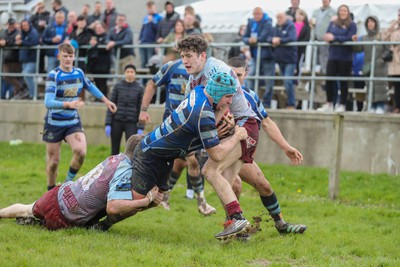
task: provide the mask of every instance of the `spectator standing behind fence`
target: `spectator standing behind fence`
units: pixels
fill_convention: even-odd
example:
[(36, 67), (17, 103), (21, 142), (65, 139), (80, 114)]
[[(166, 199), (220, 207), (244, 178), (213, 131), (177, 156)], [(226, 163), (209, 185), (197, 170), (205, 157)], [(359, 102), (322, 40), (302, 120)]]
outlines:
[[(311, 27), (314, 27), (315, 40), (320, 41), (324, 41), (324, 36), (327, 30), (332, 18), (336, 13), (334, 9), (330, 5), (331, 0), (322, 0), (322, 7), (319, 8), (312, 13), (312, 17), (310, 21)], [(327, 65), (329, 53), (329, 49), (328, 46), (318, 46), (318, 58), (319, 64), (321, 68), (320, 73), (325, 74), (326, 72)]]
[[(97, 74), (109, 74), (111, 65), (111, 52), (103, 48), (97, 47), (100, 45), (104, 45), (108, 44), (109, 40), (108, 34), (106, 30), (106, 26), (102, 21), (97, 21), (94, 25), (94, 34), (91, 38), (90, 43), (91, 48), (88, 51), (88, 61), (87, 68), (90, 73)], [(96, 85), (105, 96), (108, 96), (107, 78), (93, 78)]]
[(114, 4), (113, 0), (105, 0), (105, 10), (103, 16), (103, 21), (106, 25), (109, 30), (111, 31), (115, 28), (116, 24), (117, 16), (118, 14), (114, 6)]
[(89, 15), (90, 11), (90, 5), (86, 3), (86, 4), (83, 5), (81, 11), (82, 12), (78, 15), (81, 15), (85, 17), (86, 19)]
[[(379, 114), (383, 114), (385, 111), (385, 103), (387, 100), (387, 91), (386, 93), (387, 81), (374, 81), (373, 84), (372, 106), (372, 111)], [(369, 16), (365, 21), (365, 26), (367, 34), (359, 38), (357, 36), (353, 36), (353, 41), (376, 41), (374, 40), (382, 41), (382, 34), (379, 32), (380, 28), (379, 19), (374, 16)], [(386, 45), (376, 45), (376, 52), (374, 60), (375, 61), (374, 74), (375, 77), (385, 77), (387, 74), (387, 64), (381, 58), (383, 51), (386, 50)], [(354, 50), (358, 52), (364, 51), (364, 64), (362, 68), (363, 76), (369, 77), (371, 72), (372, 50), (372, 45), (361, 45), (359, 46), (355, 46)], [(367, 81), (366, 83), (368, 90), (372, 90), (369, 87), (369, 82)]]
[(157, 43), (163, 43), (164, 38), (166, 38), (173, 30), (175, 26), (176, 22), (176, 21), (180, 19), (180, 17), (178, 13), (174, 11), (174, 5), (172, 2), (168, 1), (165, 4), (165, 18), (161, 19), (158, 26), (157, 33)]
[(300, 0), (291, 0), (291, 5), (286, 12), (286, 14), (290, 20), (294, 22), (296, 17), (296, 13), (299, 8), (300, 2)]
[(145, 88), (136, 81), (136, 67), (130, 64), (125, 66), (124, 73), (125, 71), (125, 79), (121, 81), (114, 86), (110, 100), (117, 105), (117, 112), (113, 113), (109, 110), (107, 110), (105, 131), (107, 137), (111, 137), (111, 155), (116, 155), (120, 153), (120, 146), (122, 135), (125, 131), (125, 139), (127, 140), (132, 135), (137, 133), (140, 134), (143, 132), (143, 125), (138, 125), (138, 119), (140, 111), (141, 103)]
[(176, 46), (178, 42), (182, 39), (186, 37), (185, 29), (183, 21), (179, 20), (178, 19), (175, 23), (173, 31), (172, 31), (163, 39), (163, 43), (168, 44), (174, 44), (174, 46), (165, 48), (165, 56), (163, 61), (165, 62), (172, 61), (179, 58), (180, 56), (179, 52), (176, 50)]
[[(148, 1), (146, 4), (147, 14), (143, 20), (139, 38), (139, 42), (142, 44), (155, 44), (157, 36), (158, 25), (162, 18), (157, 12), (155, 4), (153, 1)], [(142, 47), (139, 48), (141, 63), (141, 68), (146, 68), (149, 60), (155, 53), (155, 49), (151, 47), (147, 48)]]
[[(297, 46), (281, 46), (288, 43), (296, 41), (296, 28), (293, 22), (289, 19), (285, 13), (279, 12), (276, 17), (277, 21), (276, 25), (274, 29), (274, 36), (272, 40), (272, 44), (275, 49), (275, 59), (279, 66), (280, 72), (283, 77), (294, 76), (297, 60)], [(283, 81), (285, 88), (287, 96), (287, 102), (286, 109), (295, 109), (296, 103), (294, 84), (293, 79)]]
[(32, 24), (32, 25), (38, 32), (40, 37), (48, 24), (50, 20), (50, 12), (46, 10), (45, 11), (45, 6), (44, 2), (38, 2), (35, 7), (34, 11), (32, 15), (29, 19)]
[[(305, 42), (310, 40), (310, 34), (311, 30), (309, 24), (306, 12), (301, 9), (296, 10), (295, 21), (296, 33), (297, 41), (301, 42)], [(306, 45), (302, 45), (297, 47), (297, 53), (298, 57), (297, 58), (296, 71), (297, 75), (301, 75), (301, 69), (305, 59)]]
[[(388, 76), (395, 78), (400, 78), (400, 45), (396, 44), (397, 45), (391, 45), (390, 49), (393, 53), (393, 58), (388, 64)], [(392, 21), (390, 27), (385, 31), (383, 35), (385, 41), (398, 42), (400, 41), (400, 9), (396, 12), (398, 12), (398, 20)], [(393, 82), (394, 86), (394, 96), (395, 106), (392, 113), (400, 113), (400, 81), (395, 81), (397, 82)]]
[[(42, 37), (42, 42), (47, 45), (51, 45), (55, 46), (61, 43), (66, 39), (67, 35), (67, 24), (66, 24), (64, 12), (60, 11), (56, 13), (54, 20), (50, 24), (45, 30)], [(57, 67), (59, 63), (57, 56), (58, 56), (58, 49), (46, 49), (47, 59), (47, 68), (48, 72), (49, 72)]]
[(87, 48), (80, 48), (80, 46), (84, 46), (89, 45), (91, 37), (93, 33), (87, 26), (86, 16), (81, 15), (79, 17), (78, 15), (77, 23), (70, 35), (69, 40), (72, 45), (76, 48), (79, 48), (77, 61), (78, 63), (78, 67), (81, 69), (85, 72), (86, 70), (87, 52)]
[[(39, 35), (39, 42), (42, 43), (42, 36), (45, 29), (48, 25), (50, 21), (50, 12), (45, 10), (45, 6), (44, 2), (38, 2), (35, 7), (34, 13), (32, 15), (29, 19), (32, 25), (37, 31)], [(40, 51), (39, 62), (39, 71), (40, 73), (44, 73), (46, 72), (45, 67), (45, 55), (46, 55), (45, 51), (41, 49)]]
[[(331, 77), (338, 76), (351, 76), (353, 53), (353, 47), (351, 46), (339, 45), (342, 43), (348, 41), (352, 41), (357, 32), (357, 25), (352, 21), (350, 11), (347, 5), (340, 5), (337, 12), (337, 19), (329, 24), (327, 32), (324, 36), (324, 40), (329, 43), (329, 55), (326, 75)], [(337, 81), (330, 80), (326, 82), (326, 86), (327, 102), (318, 109), (320, 111), (331, 111), (342, 112), (346, 110), (346, 106), (348, 91), (348, 80), (340, 80), (340, 103), (337, 102), (337, 94), (336, 85)], [(333, 105), (336, 101), (336, 106)]]
[(191, 6), (189, 5), (185, 7), (184, 12), (184, 18), (189, 14), (194, 16), (195, 20), (195, 26), (199, 28), (201, 28), (201, 21), (202, 21), (200, 16), (196, 13), (194, 8)]
[(67, 18), (69, 11), (65, 6), (64, 7), (61, 0), (52, 0), (51, 2), (54, 13), (51, 19), (51, 21), (54, 21), (56, 13), (60, 11), (64, 13), (65, 18)]
[[(3, 77), (5, 81), (13, 87), (14, 99), (19, 99), (24, 98), (28, 96), (28, 91), (24, 89), (19, 77), (11, 76), (7, 76), (6, 73), (11, 73), (16, 74), (21, 72), (21, 65), (19, 61), (19, 52), (17, 49), (13, 49), (5, 48), (3, 51), (3, 61), (2, 63), (4, 76)], [(7, 22), (7, 29), (5, 29), (0, 37), (0, 47), (12, 47), (16, 45), (16, 37), (21, 34), (17, 27), (17, 23), (14, 18), (10, 18)]]
[(188, 15), (185, 15), (183, 20), (184, 24), (185, 31), (186, 35), (195, 34), (202, 34), (202, 29), (201, 31), (200, 25), (196, 20), (195, 16), (191, 14), (186, 14)]
[[(36, 49), (19, 49), (19, 59), (22, 64), (22, 71), (25, 82), (28, 88), (29, 94), (29, 98), (33, 99), (35, 92), (35, 86), (34, 77), (28, 75), (32, 75), (36, 73)], [(21, 35), (17, 35), (16, 40), (16, 45), (24, 46), (27, 47), (31, 46), (35, 46), (39, 44), (39, 35), (35, 28), (31, 24), (28, 20), (21, 20)]]
[[(247, 61), (247, 58), (246, 53), (248, 50), (249, 49), (244, 48), (248, 46), (234, 46), (230, 48), (228, 52), (228, 59), (229, 59), (233, 57), (240, 57), (244, 60)], [(232, 42), (234, 43), (238, 43), (242, 42), (243, 37), (246, 31), (246, 25), (241, 25), (237, 36)]]
[(75, 28), (77, 24), (77, 20), (78, 16), (76, 12), (77, 11), (72, 10), (71, 12), (70, 10), (67, 16), (67, 31), (68, 37), (72, 32), (74, 28)]
[(92, 14), (87, 16), (87, 23), (89, 28), (94, 29), (94, 22), (99, 21), (97, 20), (102, 20), (102, 5), (100, 1), (96, 1), (94, 7), (94, 11)]
[[(116, 20), (116, 25), (114, 29), (110, 30), (110, 40), (106, 47), (106, 50), (111, 50), (113, 47), (116, 55), (117, 53), (117, 48), (118, 48), (124, 45), (133, 45), (133, 33), (130, 27), (126, 21), (126, 16), (123, 14), (118, 14)], [(134, 53), (133, 48), (120, 48), (120, 56), (117, 60), (118, 64), (118, 74), (124, 74), (124, 69), (126, 65), (134, 63)]]
[[(272, 43), (274, 31), (271, 20), (263, 11), (261, 7), (257, 7), (253, 9), (253, 18), (249, 19), (243, 39), (243, 43), (250, 45), (251, 60), (249, 72), (249, 76), (254, 76), (256, 72), (257, 50), (257, 44), (260, 42), (267, 42)], [(259, 76), (275, 76), (275, 53), (274, 48), (265, 46), (261, 48)], [(263, 103), (266, 108), (270, 108), (273, 92), (274, 80), (265, 80), (266, 89), (263, 98)], [(254, 87), (254, 80), (247, 80), (248, 84), (246, 87), (256, 90), (259, 89)]]

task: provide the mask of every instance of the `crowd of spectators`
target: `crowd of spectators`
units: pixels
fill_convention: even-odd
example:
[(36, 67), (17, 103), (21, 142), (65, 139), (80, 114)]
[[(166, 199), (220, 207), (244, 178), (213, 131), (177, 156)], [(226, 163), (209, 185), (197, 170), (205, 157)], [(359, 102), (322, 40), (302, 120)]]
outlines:
[[(364, 67), (354, 73), (353, 57), (360, 56), (357, 52), (366, 52), (366, 62), (370, 62), (370, 46), (353, 47), (336, 45), (345, 41), (370, 40), (382, 40), (399, 41), (399, 21), (393, 22), (389, 30), (379, 32), (379, 18), (376, 18), (375, 29), (371, 31), (365, 23), (369, 38), (356, 36), (357, 26), (353, 21), (351, 10), (345, 5), (341, 5), (338, 10), (332, 9), (330, 0), (321, 0), (322, 5), (314, 10), (310, 19), (301, 7), (300, 0), (290, 0), (291, 5), (286, 12), (278, 12), (274, 26), (271, 18), (260, 6), (253, 9), (253, 17), (249, 19), (247, 25), (242, 25), (232, 42), (242, 42), (241, 46), (232, 47), (227, 53), (228, 57), (239, 56), (247, 60), (249, 67), (249, 76), (256, 75), (257, 43), (271, 43), (272, 47), (261, 47), (259, 75), (273, 77), (278, 73), (283, 76), (292, 76), (301, 75), (306, 56), (306, 46), (285, 46), (284, 44), (296, 41), (307, 41), (311, 39), (326, 42), (328, 45), (318, 46), (318, 71), (321, 75), (334, 76), (368, 75)], [(60, 0), (52, 0), (52, 12), (47, 11), (43, 2), (39, 2), (32, 13), (20, 22), (10, 18), (5, 29), (0, 34), (0, 47), (15, 46), (56, 45), (67, 41), (80, 50), (76, 59), (76, 65), (89, 74), (109, 74), (111, 69), (123, 75), (125, 65), (134, 64), (136, 55), (133, 48), (122, 48), (118, 57), (116, 48), (133, 44), (135, 40), (132, 28), (127, 22), (126, 15), (117, 10), (113, 0), (96, 1), (92, 13), (89, 4), (84, 4), (80, 10), (68, 10)], [(182, 17), (175, 11), (173, 2), (165, 1), (164, 14), (158, 12), (154, 1), (147, 1), (144, 5), (147, 12), (143, 19), (137, 39), (139, 44), (175, 44), (189, 34), (202, 34), (210, 41), (214, 40), (210, 34), (202, 32), (200, 17), (191, 6), (187, 6)], [(36, 73), (36, 51), (28, 49), (4, 49), (3, 62), (3, 70), (4, 74), (23, 72), (24, 78), (4, 75), (2, 79), (1, 98), (10, 97), (17, 99), (34, 97), (34, 73)], [(328, 80), (322, 83), (322, 88), (327, 94), (326, 103), (318, 110), (327, 111), (346, 111), (346, 102), (350, 101), (348, 92), (349, 82)], [(158, 65), (180, 57), (173, 46), (163, 49), (151, 47), (142, 47), (138, 49), (141, 68), (149, 68), (156, 61)], [(373, 110), (379, 113), (388, 111), (387, 82), (375, 82), (373, 104)], [(42, 49), (39, 56), (38, 73), (46, 73), (58, 66), (57, 49)], [(400, 76), (399, 65), (395, 60), (384, 62), (378, 55), (375, 74), (394, 77)], [(296, 101), (295, 88), (298, 81), (286, 79), (283, 82), (287, 97), (286, 104), (282, 106), (290, 109), (301, 108)], [(275, 85), (274, 79), (266, 79), (259, 82), (265, 89), (262, 99), (265, 106), (270, 109)], [(400, 83), (394, 82), (394, 107), (389, 110), (398, 113), (400, 109)], [(94, 82), (105, 95), (109, 93), (107, 78), (94, 78)], [(397, 51), (399, 46), (382, 46), (377, 46), (377, 54), (385, 50)], [(245, 85), (254, 89), (254, 79), (248, 79)], [(84, 50), (81, 46), (90, 47)], [(352, 109), (347, 104), (347, 110)]]
[[(126, 45), (131, 45), (135, 42), (133, 30), (127, 22), (126, 15), (117, 10), (113, 0), (105, 0), (103, 10), (103, 2), (97, 1), (92, 14), (90, 5), (84, 4), (80, 10), (68, 10), (61, 0), (51, 0), (52, 12), (46, 10), (44, 2), (38, 2), (31, 14), (27, 14), (23, 20), (19, 22), (14, 18), (8, 19), (6, 26), (0, 33), (0, 46), (4, 50), (2, 71), (6, 74), (13, 73), (2, 77), (1, 98), (28, 99), (34, 99), (35, 73), (45, 74), (58, 66), (59, 62), (57, 58), (58, 50), (54, 48), (48, 49), (40, 49), (38, 69), (36, 71), (36, 49), (13, 49), (8, 47), (22, 46), (26, 47), (39, 45), (56, 46), (65, 42), (72, 44), (79, 51), (75, 60), (78, 67), (87, 73), (96, 74), (109, 74), (111, 69), (118, 70), (118, 74), (124, 74), (124, 69), (126, 65), (134, 64), (136, 54), (133, 48), (121, 48), (118, 56), (116, 48)], [(140, 44), (175, 44), (189, 33), (201, 33), (200, 18), (191, 6), (187, 6), (183, 18), (174, 10), (174, 4), (168, 0), (165, 4), (165, 16), (158, 13), (154, 1), (146, 1), (147, 14), (143, 19), (140, 31), (137, 37)], [(139, 48), (140, 62), (140, 68), (149, 68), (149, 63), (159, 50), (154, 48)], [(95, 84), (106, 96), (109, 92), (107, 78), (94, 78)], [(171, 47), (163, 50), (164, 61), (177, 59), (179, 55), (175, 49)], [(24, 79), (15, 75), (22, 72)], [(43, 80), (43, 74), (38, 80)]]

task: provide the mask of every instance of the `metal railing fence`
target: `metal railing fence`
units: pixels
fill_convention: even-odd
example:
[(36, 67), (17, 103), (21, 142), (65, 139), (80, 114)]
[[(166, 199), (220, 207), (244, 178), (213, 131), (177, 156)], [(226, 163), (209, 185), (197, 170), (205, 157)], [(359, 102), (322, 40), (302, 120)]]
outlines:
[[(333, 77), (318, 75), (316, 68), (317, 64), (317, 55), (318, 47), (329, 45), (325, 42), (311, 40), (307, 42), (292, 42), (283, 45), (286, 46), (300, 46), (311, 47), (311, 53), (310, 76), (260, 76), (260, 67), (261, 61), (260, 56), (262, 47), (268, 47), (273, 46), (269, 43), (257, 43), (257, 55), (255, 71), (255, 75), (246, 78), (254, 81), (254, 89), (258, 94), (259, 88), (260, 80), (293, 80), (310, 81), (309, 92), (309, 109), (313, 109), (315, 95), (316, 81), (321, 81), (332, 80), (337, 81), (341, 80), (354, 81), (361, 81), (368, 82), (370, 90), (368, 92), (368, 110), (371, 110), (371, 105), (373, 93), (373, 85), (374, 81), (400, 82), (400, 78), (384, 77), (375, 77), (374, 73), (376, 53), (376, 47), (379, 45), (400, 45), (400, 42), (376, 41), (364, 41), (346, 42), (338, 44), (332, 44), (330, 45), (363, 46), (372, 46), (371, 69), (369, 77), (356, 77), (352, 76), (346, 77), (337, 76)], [(36, 72), (29, 74), (24, 72), (23, 76), (36, 77), (46, 77), (48, 74), (39, 73), (39, 65), (40, 51), (47, 49), (54, 49), (58, 46), (42, 45), (27, 47), (4, 47), (0, 49), (0, 62), (3, 62), (4, 49), (32, 49), (36, 50)], [(161, 54), (166, 47), (173, 47), (173, 44), (134, 44), (130, 45), (126, 45), (116, 48), (114, 57), (118, 60), (120, 58), (121, 48), (161, 48)], [(113, 79), (115, 84), (116, 80), (125, 77), (119, 74), (119, 64), (116, 63), (114, 67), (114, 74), (86, 74), (90, 78), (108, 78)], [(210, 43), (210, 48), (222, 48), (239, 47), (245, 45), (244, 43)], [(0, 67), (0, 77), (6, 76), (21, 77), (21, 73), (4, 73), (2, 64)], [(138, 79), (144, 78), (149, 79), (154, 76), (151, 74), (137, 74)], [(37, 100), (38, 94), (38, 87), (35, 81), (34, 100)], [(78, 59), (79, 49), (87, 49), (92, 48), (89, 46), (82, 46), (75, 51)], [(160, 88), (158, 88), (156, 104), (160, 104)], [(105, 48), (105, 45), (99, 45), (98, 48)], [(78, 60), (75, 60), (75, 67), (78, 63)], [(0, 79), (0, 89), (2, 84), (2, 79)]]

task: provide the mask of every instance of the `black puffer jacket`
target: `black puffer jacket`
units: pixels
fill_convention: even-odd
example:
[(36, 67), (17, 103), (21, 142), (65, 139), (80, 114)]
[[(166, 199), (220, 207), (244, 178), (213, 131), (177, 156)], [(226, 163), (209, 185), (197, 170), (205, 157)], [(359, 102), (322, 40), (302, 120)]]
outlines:
[[(6, 28), (0, 35), (0, 39), (4, 39), (6, 42), (5, 46), (7, 47), (16, 46), (15, 40), (16, 36), (21, 34), (20, 30), (15, 30), (11, 32), (9, 32)], [(3, 51), (3, 61), (7, 63), (18, 62), (19, 58), (19, 50), (15, 49), (11, 49), (5, 48)]]
[(129, 83), (123, 80), (118, 83), (114, 86), (110, 100), (117, 105), (117, 112), (113, 114), (108, 110), (107, 111), (105, 125), (111, 125), (112, 120), (116, 120), (124, 122), (137, 123), (140, 111), (141, 103), (144, 91), (143, 86), (136, 82)]

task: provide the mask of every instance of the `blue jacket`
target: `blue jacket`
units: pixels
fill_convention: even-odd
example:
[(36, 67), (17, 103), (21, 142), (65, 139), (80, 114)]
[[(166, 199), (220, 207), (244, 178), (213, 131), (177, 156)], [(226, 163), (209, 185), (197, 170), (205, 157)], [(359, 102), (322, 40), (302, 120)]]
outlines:
[(327, 33), (332, 33), (334, 36), (334, 40), (330, 43), (329, 50), (329, 60), (352, 61), (353, 57), (353, 50), (352, 46), (348, 46), (334, 45), (339, 44), (343, 42), (350, 41), (352, 40), (352, 36), (356, 34), (357, 30), (356, 24), (353, 21), (348, 28), (340, 27), (333, 22), (331, 22), (327, 30)]
[[(43, 44), (48, 45), (57, 45), (63, 42), (65, 39), (67, 35), (67, 25), (65, 21), (62, 25), (58, 25), (53, 21), (44, 31), (42, 36), (42, 40)], [(46, 49), (46, 54), (51, 57), (56, 57), (58, 54), (58, 49)], [(57, 36), (55, 35), (62, 35), (61, 41), (58, 43), (53, 43), (52, 39)]]
[[(284, 44), (297, 41), (296, 30), (294, 23), (288, 19), (284, 25), (280, 26), (281, 25), (276, 25), (274, 29), (274, 37), (281, 37), (281, 44)], [(296, 64), (297, 62), (297, 46), (282, 46), (280, 45), (275, 48), (276, 61), (277, 63)]]
[[(39, 34), (35, 28), (30, 24), (30, 30), (26, 32), (21, 30), (21, 35), (22, 41), (21, 46), (34, 46), (39, 44)], [(34, 49), (22, 49), (20, 50), (19, 51), (19, 60), (22, 62), (36, 62), (36, 50)]]
[[(243, 42), (249, 45), (248, 41), (252, 34), (257, 33), (257, 41), (261, 43), (262, 42), (267, 42), (271, 43), (273, 35), (273, 28), (271, 19), (265, 13), (263, 18), (260, 22), (257, 22), (253, 19), (249, 19), (247, 26), (246, 31), (243, 37)], [(261, 59), (274, 59), (275, 57), (274, 48), (270, 47), (261, 47)], [(250, 46), (250, 50), (252, 58), (257, 58), (257, 46)]]
[(162, 16), (156, 13), (157, 14), (153, 14), (153, 21), (151, 22), (148, 21), (148, 16), (147, 14), (144, 18), (139, 38), (141, 44), (150, 43), (154, 43), (156, 42), (158, 27), (159, 22), (162, 20)]

